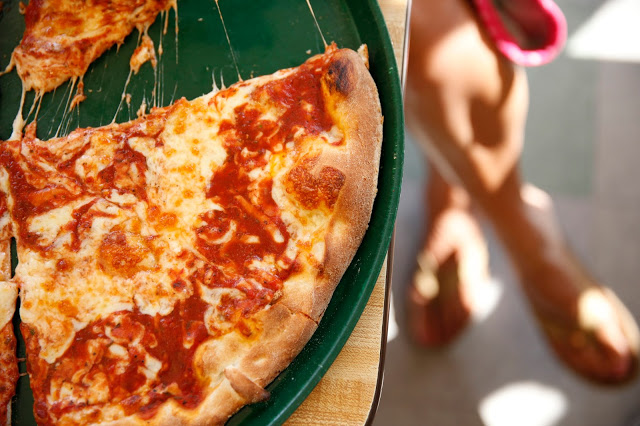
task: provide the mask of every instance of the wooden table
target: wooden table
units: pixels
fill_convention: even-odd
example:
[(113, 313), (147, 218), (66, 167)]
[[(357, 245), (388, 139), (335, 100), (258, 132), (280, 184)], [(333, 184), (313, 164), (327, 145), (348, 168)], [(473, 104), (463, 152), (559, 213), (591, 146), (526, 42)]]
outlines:
[[(381, 362), (387, 333), (382, 330), (385, 324), (385, 300), (388, 268), (385, 262), (366, 307), (352, 334), (333, 364), (313, 391), (288, 420), (286, 425), (360, 425), (370, 422), (377, 406), (381, 383), (382, 367)], [(407, 12), (409, 0), (379, 0), (379, 4), (385, 18), (392, 42), (398, 66), (403, 69), (404, 52)]]

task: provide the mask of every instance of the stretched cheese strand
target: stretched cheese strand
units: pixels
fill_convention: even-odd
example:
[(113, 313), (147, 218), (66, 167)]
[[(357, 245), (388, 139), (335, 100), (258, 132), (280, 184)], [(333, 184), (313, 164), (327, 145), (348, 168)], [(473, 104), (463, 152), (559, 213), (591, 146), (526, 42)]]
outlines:
[(12, 133), (9, 140), (14, 140), (21, 139), (23, 130), (25, 123), (22, 113), (24, 105), (25, 98), (26, 92), (24, 85), (23, 84), (21, 98), (19, 108), (16, 116), (13, 122), (12, 129)]
[(225, 34), (230, 50), (232, 57), (237, 73), (238, 77), (238, 81), (243, 81), (243, 80), (239, 71), (239, 69), (234, 51), (231, 44), (226, 25), (223, 18), (222, 13), (220, 9), (218, 0), (215, 0), (216, 6), (223, 26)]
[(308, 6), (315, 23), (315, 25), (323, 41), (325, 49), (328, 46), (320, 27), (312, 7), (310, 3), (310, 0), (306, 0)]

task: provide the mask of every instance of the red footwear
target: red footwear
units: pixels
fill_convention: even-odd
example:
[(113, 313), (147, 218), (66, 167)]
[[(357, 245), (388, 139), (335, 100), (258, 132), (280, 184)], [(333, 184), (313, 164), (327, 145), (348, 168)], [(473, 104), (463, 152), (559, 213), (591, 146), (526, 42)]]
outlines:
[(439, 347), (449, 344), (464, 330), (471, 319), (475, 308), (471, 293), (480, 286), (484, 285), (488, 280), (488, 253), (485, 246), (480, 250), (476, 250), (473, 254), (466, 253), (462, 259), (456, 251), (450, 254), (442, 264), (438, 266), (436, 260), (430, 255), (424, 251), (419, 254), (417, 260), (417, 267), (408, 292), (407, 303), (407, 317), (409, 334), (413, 341), (420, 346), (431, 347)]
[(507, 58), (515, 64), (523, 66), (539, 66), (550, 62), (560, 53), (566, 41), (567, 33), (567, 26), (565, 17), (559, 7), (551, 0), (473, 0), (480, 19), (484, 24), (497, 49)]
[(471, 316), (471, 309), (470, 304), (461, 290), (457, 259), (453, 255), (448, 258), (440, 268), (436, 270), (435, 262), (425, 253), (421, 253), (418, 257), (417, 268), (408, 294), (407, 307), (409, 333), (414, 342), (421, 346), (430, 347), (444, 346), (454, 340), (468, 323)]

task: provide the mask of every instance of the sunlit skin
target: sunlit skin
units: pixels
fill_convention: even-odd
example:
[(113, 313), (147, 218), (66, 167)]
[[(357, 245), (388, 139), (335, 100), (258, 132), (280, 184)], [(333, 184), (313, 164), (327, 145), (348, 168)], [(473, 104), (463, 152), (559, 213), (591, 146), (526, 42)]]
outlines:
[[(473, 308), (469, 290), (471, 285), (481, 285), (487, 276), (484, 239), (471, 207), (476, 205), (491, 223), (510, 256), (519, 275), (523, 290), (544, 333), (558, 356), (580, 374), (598, 382), (615, 383), (627, 380), (634, 374), (637, 366), (637, 337), (634, 323), (611, 293), (603, 291), (588, 275), (567, 248), (553, 213), (552, 201), (546, 193), (523, 182), (518, 167), (523, 141), (529, 94), (525, 72), (501, 56), (476, 20), (474, 12), (465, 0), (413, 0), (406, 101), (406, 120), (429, 165), (425, 200), (427, 204), (426, 230), (420, 255), (422, 260), (410, 288), (408, 301), (409, 325), (414, 340), (427, 346), (437, 346), (451, 341), (468, 321)], [(425, 292), (419, 281), (430, 275), (436, 277), (438, 289)], [(598, 306), (596, 316), (589, 311), (589, 306)], [(597, 303), (585, 303), (585, 293)], [(433, 271), (426, 271), (425, 262)]]

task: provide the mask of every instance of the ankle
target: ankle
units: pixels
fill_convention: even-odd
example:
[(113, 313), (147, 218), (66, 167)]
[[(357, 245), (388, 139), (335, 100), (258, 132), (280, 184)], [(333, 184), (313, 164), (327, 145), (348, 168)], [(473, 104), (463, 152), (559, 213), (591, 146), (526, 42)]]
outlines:
[(510, 190), (505, 190), (483, 204), (485, 212), (492, 223), (497, 234), (505, 246), (509, 255), (518, 268), (522, 270), (527, 270), (541, 264), (554, 257), (561, 256), (566, 250), (565, 240), (556, 216), (552, 199), (547, 193), (530, 184), (525, 184)]

